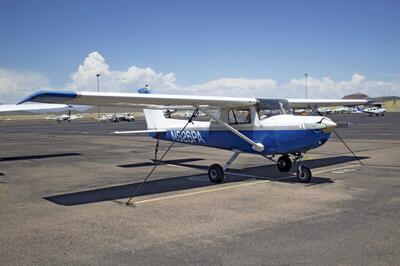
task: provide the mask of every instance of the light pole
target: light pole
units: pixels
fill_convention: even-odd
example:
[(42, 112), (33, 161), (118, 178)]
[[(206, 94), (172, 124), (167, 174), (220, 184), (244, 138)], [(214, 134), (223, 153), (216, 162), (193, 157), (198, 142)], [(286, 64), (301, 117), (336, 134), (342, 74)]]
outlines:
[[(99, 93), (99, 77), (102, 75), (99, 73), (96, 74), (97, 80), (97, 89)], [(100, 106), (96, 106), (98, 107), (98, 118), (100, 118)]]
[(308, 96), (308, 89), (307, 82), (308, 74), (306, 74), (308, 73), (304, 74), (305, 78), (305, 83), (306, 93), (306, 97), (305, 97), (307, 100)]

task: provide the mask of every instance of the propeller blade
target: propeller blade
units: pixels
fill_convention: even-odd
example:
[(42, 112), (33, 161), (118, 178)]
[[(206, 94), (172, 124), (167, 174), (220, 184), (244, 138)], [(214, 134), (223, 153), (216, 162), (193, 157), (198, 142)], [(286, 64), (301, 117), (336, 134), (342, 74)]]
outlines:
[(353, 123), (349, 122), (336, 122), (337, 126), (337, 128), (351, 128), (353, 125)]

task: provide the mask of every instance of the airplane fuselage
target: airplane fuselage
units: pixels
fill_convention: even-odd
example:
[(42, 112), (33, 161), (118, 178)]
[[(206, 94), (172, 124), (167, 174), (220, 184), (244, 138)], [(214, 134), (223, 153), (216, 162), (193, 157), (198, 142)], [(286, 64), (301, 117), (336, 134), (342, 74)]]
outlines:
[(318, 129), (319, 122), (324, 119), (330, 119), (328, 118), (315, 116), (309, 117), (289, 115), (278, 115), (259, 121), (259, 126), (249, 125), (236, 125), (235, 128), (244, 135), (253, 140), (264, 145), (265, 149), (260, 152), (254, 150), (251, 145), (236, 135), (212, 122), (208, 122), (194, 121), (193, 124), (189, 124), (185, 130), (181, 131), (183, 127), (174, 127), (166, 128), (166, 132), (153, 133), (149, 135), (159, 140), (173, 141), (188, 144), (212, 147), (229, 150), (236, 150), (241, 152), (267, 155), (299, 153), (314, 149), (326, 143), (329, 138), (331, 133)]

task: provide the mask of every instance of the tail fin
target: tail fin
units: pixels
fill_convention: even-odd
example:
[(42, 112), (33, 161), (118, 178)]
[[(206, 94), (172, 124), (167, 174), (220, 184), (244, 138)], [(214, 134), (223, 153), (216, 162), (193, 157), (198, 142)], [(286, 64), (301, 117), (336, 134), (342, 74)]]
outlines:
[(164, 112), (161, 110), (143, 109), (148, 130), (149, 129), (165, 129), (166, 127), (166, 119), (164, 115)]
[[(166, 119), (162, 110), (143, 109), (147, 126), (147, 128), (151, 130), (158, 129), (164, 129), (166, 126)], [(152, 93), (148, 85), (146, 85), (145, 88), (139, 88), (138, 93), (144, 94), (148, 94)]]

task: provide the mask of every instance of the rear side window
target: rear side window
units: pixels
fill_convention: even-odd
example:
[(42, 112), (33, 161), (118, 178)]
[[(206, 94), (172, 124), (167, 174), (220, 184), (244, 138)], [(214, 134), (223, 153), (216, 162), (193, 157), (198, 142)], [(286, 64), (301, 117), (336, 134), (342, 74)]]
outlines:
[(248, 109), (244, 109), (240, 110), (230, 110), (229, 113), (229, 123), (232, 124), (246, 124), (251, 123), (251, 117), (250, 110)]

